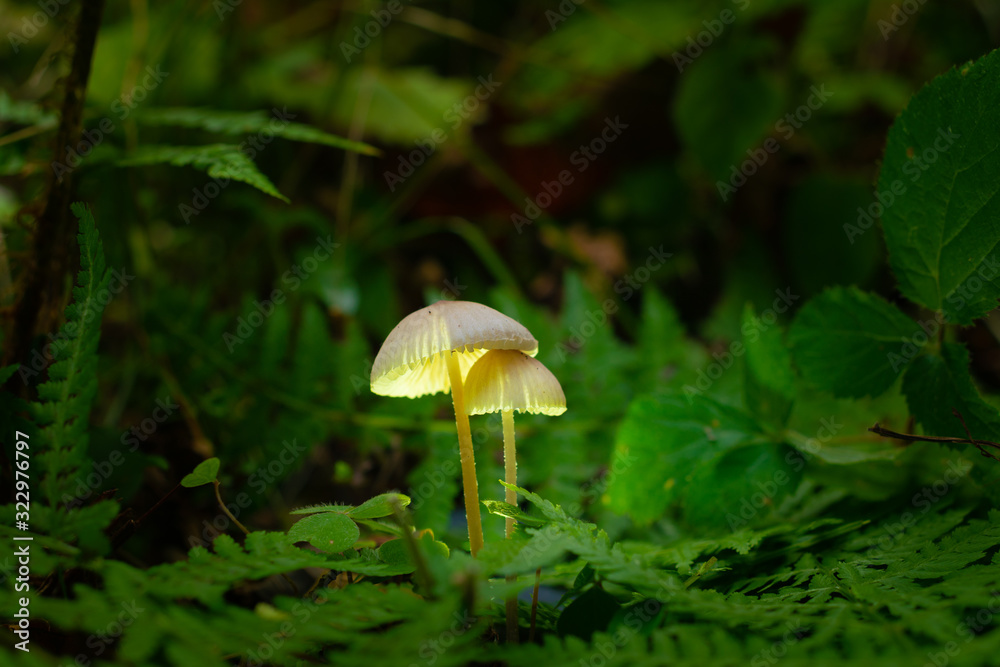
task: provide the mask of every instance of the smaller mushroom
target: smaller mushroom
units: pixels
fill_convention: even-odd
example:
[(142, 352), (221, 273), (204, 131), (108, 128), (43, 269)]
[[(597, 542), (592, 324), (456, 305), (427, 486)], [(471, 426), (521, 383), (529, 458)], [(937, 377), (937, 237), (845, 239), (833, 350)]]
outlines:
[[(474, 363), (465, 380), (465, 407), (469, 416), (500, 412), (502, 416), (504, 448), (505, 482), (510, 485), (516, 485), (516, 450), (513, 412), (517, 411), (556, 416), (566, 411), (566, 399), (560, 384), (553, 374), (540, 362), (517, 350), (494, 349), (487, 352)], [(517, 597), (506, 600), (507, 641), (517, 642)], [(507, 487), (504, 501), (512, 505), (516, 504), (516, 491)], [(510, 539), (513, 532), (514, 519), (506, 518), (506, 537)]]
[(374, 361), (371, 374), (371, 389), (376, 395), (413, 397), (450, 391), (454, 405), (471, 554), (475, 557), (483, 544), (473, 446), (467, 411), (464, 402), (463, 379), (475, 361), (489, 349), (510, 349), (521, 350), (531, 355), (537, 354), (537, 342), (527, 329), (511, 318), (482, 304), (462, 301), (440, 301), (404, 317), (387, 336)]

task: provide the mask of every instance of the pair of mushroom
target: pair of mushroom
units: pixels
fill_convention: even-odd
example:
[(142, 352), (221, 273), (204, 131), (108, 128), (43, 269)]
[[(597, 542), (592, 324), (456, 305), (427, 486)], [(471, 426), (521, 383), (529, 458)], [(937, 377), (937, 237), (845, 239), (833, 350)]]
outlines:
[[(503, 425), (505, 477), (508, 484), (516, 485), (516, 456), (513, 411), (555, 415), (562, 414), (566, 408), (565, 396), (557, 379), (535, 357), (538, 349), (537, 341), (525, 327), (509, 317), (482, 304), (462, 301), (440, 301), (407, 316), (390, 332), (374, 361), (371, 377), (371, 390), (378, 395), (412, 397), (451, 391), (456, 419), (470, 547), (473, 557), (483, 547), (483, 539), (476, 474), (469, 416), (501, 412)], [(506, 503), (516, 504), (516, 493), (508, 487), (505, 496)], [(506, 533), (510, 539), (514, 520), (507, 518)]]

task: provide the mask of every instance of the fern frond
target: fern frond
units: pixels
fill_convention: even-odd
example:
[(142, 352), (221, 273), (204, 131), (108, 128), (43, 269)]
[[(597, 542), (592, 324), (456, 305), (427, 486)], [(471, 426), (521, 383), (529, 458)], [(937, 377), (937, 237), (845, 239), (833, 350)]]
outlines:
[(51, 344), (53, 362), (48, 369), (48, 380), (38, 387), (38, 402), (30, 406), (34, 418), (41, 430), (43, 446), (38, 448), (37, 458), (45, 472), (41, 482), (43, 493), (51, 506), (55, 506), (65, 494), (71, 494), (71, 476), (85, 461), (88, 443), (88, 417), (97, 389), (97, 349), (99, 341), (101, 317), (107, 301), (110, 272), (106, 266), (103, 249), (92, 214), (85, 205), (78, 203), (71, 207), (80, 222), (79, 244), (81, 255), (81, 267), (73, 293), (73, 302), (65, 309), (66, 321)]
[(238, 145), (226, 144), (212, 144), (203, 146), (173, 146), (151, 145), (141, 146), (127, 156), (116, 160), (116, 164), (123, 166), (147, 166), (161, 164), (167, 164), (175, 166), (190, 166), (206, 172), (213, 179), (230, 179), (246, 183), (261, 191), (285, 202), (289, 201), (240, 149)]
[(266, 131), (287, 139), (336, 147), (369, 155), (379, 155), (380, 151), (372, 146), (327, 133), (311, 126), (287, 120), (296, 116), (285, 111), (274, 110), (273, 116), (262, 111), (239, 112), (194, 108), (161, 108), (144, 110), (134, 116), (140, 124), (156, 126), (171, 126), (203, 129), (212, 132), (233, 135), (258, 133)]

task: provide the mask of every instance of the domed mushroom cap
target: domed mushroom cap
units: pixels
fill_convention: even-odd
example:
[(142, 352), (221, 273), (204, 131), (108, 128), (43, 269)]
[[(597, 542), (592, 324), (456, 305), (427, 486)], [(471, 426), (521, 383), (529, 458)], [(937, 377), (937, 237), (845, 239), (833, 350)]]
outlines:
[(541, 362), (515, 350), (491, 350), (483, 355), (471, 368), (465, 382), (465, 394), (466, 410), (471, 416), (508, 410), (555, 416), (566, 411), (566, 399), (560, 384), (556, 378)]
[(371, 376), (371, 388), (374, 393), (389, 396), (417, 397), (422, 395), (450, 391), (451, 386), (445, 354), (456, 351), (463, 379), (477, 359), (491, 349), (519, 350), (533, 357), (537, 352), (538, 343), (525, 327), (511, 318), (485, 305), (464, 301), (440, 301), (404, 317), (388, 335), (374, 361)]

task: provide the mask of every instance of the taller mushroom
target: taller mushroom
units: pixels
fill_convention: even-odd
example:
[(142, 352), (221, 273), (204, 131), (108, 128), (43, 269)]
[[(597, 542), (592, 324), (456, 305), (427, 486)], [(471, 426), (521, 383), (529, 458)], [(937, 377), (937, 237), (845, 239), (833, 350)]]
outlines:
[(493, 309), (478, 303), (462, 301), (439, 301), (407, 316), (390, 332), (378, 353), (372, 367), (371, 388), (375, 394), (413, 398), (451, 390), (457, 426), (470, 548), (474, 557), (482, 547), (483, 541), (474, 455), (468, 416), (466, 412), (463, 382), (471, 367), (480, 356), (493, 349), (518, 350), (530, 356), (537, 354), (538, 344), (529, 331), (515, 320)]

